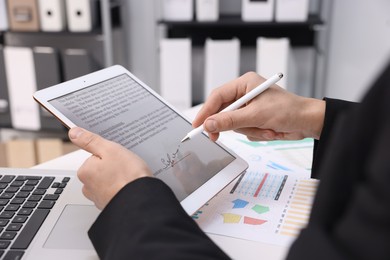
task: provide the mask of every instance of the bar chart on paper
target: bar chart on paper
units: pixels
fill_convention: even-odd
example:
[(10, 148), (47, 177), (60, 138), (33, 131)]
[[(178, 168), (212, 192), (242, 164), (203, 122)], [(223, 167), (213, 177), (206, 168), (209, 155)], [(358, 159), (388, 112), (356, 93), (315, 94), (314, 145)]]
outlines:
[(234, 151), (247, 161), (249, 166), (246, 172), (224, 189), (197, 212), (192, 217), (206, 233), (215, 234), (283, 246), (289, 246), (298, 235), (301, 229), (307, 224), (318, 182), (310, 178), (313, 144), (313, 139), (293, 141), (251, 142), (244, 136), (232, 132), (221, 134), (222, 142), (230, 149)]
[(307, 223), (309, 216), (313, 199), (317, 185), (317, 180), (290, 178), (286, 175), (281, 174), (267, 173), (248, 172), (241, 176), (237, 181), (226, 188), (216, 197), (210, 201), (193, 216), (200, 226), (206, 232), (273, 244), (287, 246), (296, 238), (300, 231)]
[(286, 182), (289, 175), (279, 175), (267, 173), (262, 173), (255, 171), (250, 171), (241, 175), (240, 177), (230, 192), (232, 194), (234, 193), (246, 196), (250, 196), (259, 198), (270, 199), (278, 200)]
[(296, 180), (291, 190), (291, 192), (280, 219), (280, 223), (278, 225), (275, 233), (284, 236), (296, 237), (301, 229), (307, 224), (314, 196), (317, 189), (318, 181), (313, 179), (309, 179), (307, 180)]

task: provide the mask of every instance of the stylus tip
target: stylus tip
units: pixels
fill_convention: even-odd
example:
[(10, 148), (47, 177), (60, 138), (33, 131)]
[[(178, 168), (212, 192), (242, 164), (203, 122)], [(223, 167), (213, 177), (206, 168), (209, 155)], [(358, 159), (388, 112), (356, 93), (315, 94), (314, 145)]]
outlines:
[(185, 137), (181, 140), (181, 144), (182, 143), (186, 141), (191, 139), (187, 136)]

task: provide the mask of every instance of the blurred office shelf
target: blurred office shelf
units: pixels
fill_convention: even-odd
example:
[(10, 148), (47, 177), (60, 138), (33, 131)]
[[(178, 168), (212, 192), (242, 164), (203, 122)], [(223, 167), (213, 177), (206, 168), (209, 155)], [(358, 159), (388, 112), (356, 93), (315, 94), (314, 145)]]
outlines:
[(243, 21), (239, 15), (228, 15), (222, 16), (216, 21), (211, 22), (187, 21), (159, 21), (159, 25), (164, 25), (166, 29), (166, 38), (191, 38), (194, 46), (202, 46), (207, 38), (218, 39), (230, 39), (234, 37), (239, 38), (242, 46), (255, 46), (257, 37), (270, 37), (274, 38), (281, 37), (289, 37), (292, 47), (300, 47), (315, 46), (316, 29), (324, 23), (317, 14), (310, 14), (306, 22), (249, 22)]

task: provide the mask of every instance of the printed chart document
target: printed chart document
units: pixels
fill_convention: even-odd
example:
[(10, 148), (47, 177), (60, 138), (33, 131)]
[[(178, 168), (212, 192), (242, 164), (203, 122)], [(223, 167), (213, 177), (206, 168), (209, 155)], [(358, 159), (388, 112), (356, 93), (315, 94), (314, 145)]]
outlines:
[[(250, 142), (244, 136), (228, 132), (221, 135), (221, 142), (240, 155), (249, 163), (249, 169), (235, 181), (228, 186), (192, 216), (205, 232), (282, 246), (289, 246), (298, 235), (301, 229), (306, 226), (317, 187), (319, 181), (309, 178), (310, 174), (312, 158), (313, 140), (307, 139), (296, 141)], [(292, 156), (295, 152), (296, 156)]]

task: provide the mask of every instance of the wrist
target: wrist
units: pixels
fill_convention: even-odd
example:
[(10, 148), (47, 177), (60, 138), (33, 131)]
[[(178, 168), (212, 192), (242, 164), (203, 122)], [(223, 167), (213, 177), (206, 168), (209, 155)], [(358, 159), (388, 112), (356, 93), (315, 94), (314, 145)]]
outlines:
[(322, 100), (311, 98), (305, 98), (305, 103), (303, 111), (302, 109), (303, 115), (303, 132), (305, 137), (313, 138), (319, 140), (320, 138), (324, 122), (326, 102)]

